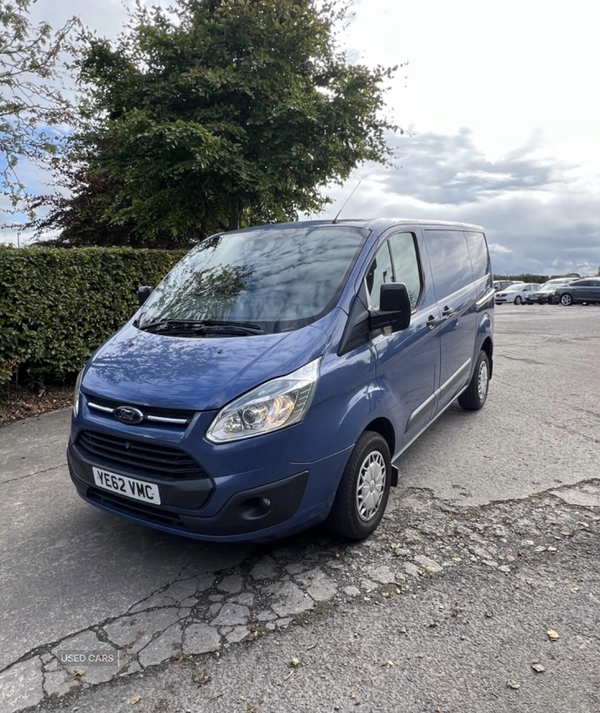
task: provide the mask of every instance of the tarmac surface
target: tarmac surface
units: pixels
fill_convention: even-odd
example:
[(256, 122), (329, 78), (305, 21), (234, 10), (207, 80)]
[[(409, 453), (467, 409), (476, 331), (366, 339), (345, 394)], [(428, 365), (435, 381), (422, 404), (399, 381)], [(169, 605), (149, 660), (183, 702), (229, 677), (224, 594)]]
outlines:
[[(366, 543), (350, 544), (333, 539), (322, 528), (270, 545), (215, 545), (190, 541), (136, 526), (91, 508), (78, 498), (68, 476), (65, 456), (70, 414), (64, 410), (0, 429), (0, 613), (0, 712), (51, 709), (75, 711), (217, 711), (394, 711), (444, 713), (523, 711), (585, 713), (600, 710), (600, 429), (600, 307), (519, 306), (504, 305), (496, 309), (495, 369), (487, 404), (481, 412), (469, 413), (453, 406), (401, 457), (400, 480), (380, 529)], [(117, 658), (102, 665), (88, 659), (91, 652)]]

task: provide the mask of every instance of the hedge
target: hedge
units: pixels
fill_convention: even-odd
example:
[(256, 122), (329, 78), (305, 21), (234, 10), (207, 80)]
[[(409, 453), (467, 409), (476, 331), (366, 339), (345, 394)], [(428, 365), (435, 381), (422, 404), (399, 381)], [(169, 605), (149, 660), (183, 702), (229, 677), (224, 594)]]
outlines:
[(137, 290), (140, 285), (155, 285), (186, 252), (121, 248), (85, 248), (77, 249), (0, 247), (0, 384), (18, 380), (29, 384), (64, 383), (72, 379), (95, 349), (130, 318), (138, 307)]

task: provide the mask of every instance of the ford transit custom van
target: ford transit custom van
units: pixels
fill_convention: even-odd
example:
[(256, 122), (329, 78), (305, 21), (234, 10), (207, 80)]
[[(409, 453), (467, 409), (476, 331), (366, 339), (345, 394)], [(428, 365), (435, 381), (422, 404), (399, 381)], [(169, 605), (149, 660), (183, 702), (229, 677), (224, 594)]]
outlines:
[(220, 541), (267, 540), (298, 532), (324, 521), (341, 537), (360, 540), (374, 531), (383, 516), (391, 487), (397, 484), (396, 460), (456, 398), (465, 409), (478, 410), (485, 404), (493, 366), (493, 325), (494, 293), (488, 248), (483, 229), (470, 224), (381, 219), (277, 224), (218, 234), (201, 241), (155, 288), (140, 289), (140, 309), (125, 326), (97, 350), (77, 379), (68, 454), (69, 471), (79, 494), (87, 503), (140, 524), (192, 538)]

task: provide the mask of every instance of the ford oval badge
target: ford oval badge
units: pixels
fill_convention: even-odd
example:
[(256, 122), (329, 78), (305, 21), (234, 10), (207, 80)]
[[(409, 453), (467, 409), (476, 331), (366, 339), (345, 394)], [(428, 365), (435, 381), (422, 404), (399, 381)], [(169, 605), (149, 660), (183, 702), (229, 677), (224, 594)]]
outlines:
[(144, 416), (143, 412), (136, 408), (129, 406), (120, 406), (114, 409), (113, 413), (116, 418), (125, 424), (134, 425), (141, 423), (144, 420)]

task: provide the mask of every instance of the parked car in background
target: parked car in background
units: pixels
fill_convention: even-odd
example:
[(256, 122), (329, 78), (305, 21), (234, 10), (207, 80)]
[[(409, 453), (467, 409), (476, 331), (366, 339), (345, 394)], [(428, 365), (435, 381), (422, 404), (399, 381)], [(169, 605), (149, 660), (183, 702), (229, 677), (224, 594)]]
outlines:
[(523, 281), (500, 280), (498, 280), (493, 282), (493, 288), (497, 291), (502, 290), (514, 284), (523, 284)]
[(600, 277), (593, 277), (576, 280), (567, 285), (557, 288), (555, 294), (555, 298), (562, 306), (569, 306), (575, 303), (585, 304), (600, 303)]
[(556, 278), (549, 280), (541, 286), (539, 290), (528, 293), (524, 301), (528, 304), (552, 304), (555, 300), (555, 295), (557, 288), (570, 284), (578, 278)]
[(525, 300), (527, 296), (535, 291), (539, 290), (540, 285), (536, 283), (523, 283), (519, 284), (514, 284), (500, 291), (495, 294), (495, 304), (512, 303), (520, 306)]

